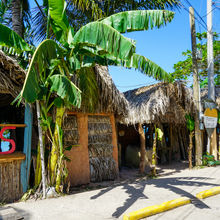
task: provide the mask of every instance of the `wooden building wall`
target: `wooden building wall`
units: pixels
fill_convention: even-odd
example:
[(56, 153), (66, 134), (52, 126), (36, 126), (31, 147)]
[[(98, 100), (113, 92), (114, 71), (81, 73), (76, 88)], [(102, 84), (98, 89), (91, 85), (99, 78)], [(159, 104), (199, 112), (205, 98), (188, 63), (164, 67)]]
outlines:
[[(109, 122), (109, 128), (111, 128), (110, 137), (108, 144), (112, 146), (111, 158), (115, 160), (114, 169), (109, 168), (110, 172), (110, 177), (115, 178), (118, 174), (118, 157), (117, 138), (115, 125), (114, 114), (89, 114), (69, 112), (68, 115), (64, 121), (63, 130), (64, 128), (64, 142), (66, 146), (72, 144), (79, 145), (72, 147), (71, 151), (66, 152), (67, 157), (72, 161), (67, 162), (67, 166), (69, 173), (68, 179), (72, 186), (77, 185), (89, 183), (91, 180), (91, 151), (89, 151), (89, 142), (91, 138), (91, 133), (88, 132), (88, 124), (90, 127), (92, 123), (96, 128), (92, 131), (97, 138), (96, 145), (100, 142), (100, 147), (105, 147), (105, 143), (101, 139), (105, 137), (108, 133), (109, 134), (108, 130), (99, 129), (99, 123), (94, 123), (101, 120), (96, 120), (89, 123), (88, 118), (97, 117), (103, 118)], [(93, 155), (99, 162), (103, 161), (103, 163), (107, 163), (105, 161), (110, 159), (104, 157), (100, 160), (97, 155)], [(94, 181), (100, 181), (106, 179), (106, 177), (104, 174), (98, 178), (95, 178)], [(71, 135), (67, 133), (72, 133), (72, 140), (71, 139)], [(73, 139), (73, 138), (78, 136), (78, 138)], [(72, 124), (72, 127), (68, 126)], [(70, 122), (73, 121), (75, 120), (75, 122)]]
[(0, 203), (8, 202), (12, 202), (17, 200), (20, 199), (23, 193), (21, 181), (21, 168), (21, 162), (25, 159), (25, 155), (21, 153), (17, 152), (14, 152), (16, 153), (5, 155), (0, 155)]

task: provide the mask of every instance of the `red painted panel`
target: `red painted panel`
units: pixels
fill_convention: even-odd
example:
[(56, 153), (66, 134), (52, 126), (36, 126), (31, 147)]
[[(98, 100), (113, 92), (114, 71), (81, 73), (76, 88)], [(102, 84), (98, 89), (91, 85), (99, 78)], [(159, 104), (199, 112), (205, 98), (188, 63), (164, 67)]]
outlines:
[(2, 154), (10, 154), (14, 152), (16, 147), (16, 145), (14, 141), (15, 140), (9, 139), (7, 139), (3, 137), (3, 134), (5, 130), (13, 129), (17, 129), (16, 128), (15, 126), (6, 126), (8, 127), (3, 127), (1, 131), (0, 132), (0, 139), (2, 139), (2, 140), (10, 143), (11, 145), (11, 149), (8, 151), (4, 152), (0, 152), (0, 156)]

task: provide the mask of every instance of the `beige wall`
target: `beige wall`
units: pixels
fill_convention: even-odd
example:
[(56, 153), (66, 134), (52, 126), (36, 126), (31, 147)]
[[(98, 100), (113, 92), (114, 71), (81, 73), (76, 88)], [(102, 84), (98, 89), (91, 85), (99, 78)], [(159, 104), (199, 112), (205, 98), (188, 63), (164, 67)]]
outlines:
[(70, 159), (72, 161), (68, 162), (67, 161), (67, 166), (69, 173), (69, 179), (70, 183), (72, 186), (77, 185), (89, 183), (90, 179), (89, 157), (88, 152), (88, 119), (87, 115), (77, 113), (77, 120), (79, 136), (79, 146), (75, 147), (74, 147), (69, 151), (67, 155)]

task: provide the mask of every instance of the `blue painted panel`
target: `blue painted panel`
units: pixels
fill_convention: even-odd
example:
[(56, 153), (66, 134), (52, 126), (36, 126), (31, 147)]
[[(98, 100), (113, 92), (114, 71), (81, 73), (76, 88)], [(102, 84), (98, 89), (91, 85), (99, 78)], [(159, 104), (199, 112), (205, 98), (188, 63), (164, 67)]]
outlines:
[(31, 148), (32, 130), (32, 110), (30, 105), (28, 104), (26, 104), (25, 109), (25, 118), (24, 122), (26, 125), (24, 132), (24, 145), (23, 152), (26, 156), (26, 157), (25, 161), (22, 162), (21, 167), (21, 182), (23, 190), (23, 194), (24, 193), (27, 191), (29, 183), (30, 166), (31, 162)]

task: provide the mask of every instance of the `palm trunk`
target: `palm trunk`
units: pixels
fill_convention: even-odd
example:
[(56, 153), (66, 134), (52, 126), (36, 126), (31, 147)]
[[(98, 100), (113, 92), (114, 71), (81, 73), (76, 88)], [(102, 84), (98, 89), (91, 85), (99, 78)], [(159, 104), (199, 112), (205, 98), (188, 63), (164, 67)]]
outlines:
[(42, 178), (43, 194), (43, 198), (46, 198), (46, 178), (45, 165), (44, 154), (43, 137), (42, 129), (40, 123), (40, 119), (41, 115), (40, 112), (40, 108), (39, 101), (36, 101), (37, 114), (38, 122), (38, 129), (39, 135), (40, 149), (41, 165), (42, 174)]
[(51, 184), (54, 185), (56, 181), (57, 177), (58, 170), (57, 169), (57, 165), (59, 154), (59, 137), (58, 135), (57, 124), (59, 128), (60, 127), (62, 126), (63, 114), (64, 116), (65, 108), (63, 107), (59, 107), (61, 108), (57, 108), (56, 117), (55, 127), (54, 136), (54, 142), (52, 144), (51, 154), (50, 163), (50, 168), (51, 180)]
[(12, 25), (13, 29), (16, 33), (22, 37), (23, 37), (23, 18), (22, 5), (22, 1), (20, 0), (12, 0), (11, 5), (12, 3)]
[(152, 175), (155, 176), (156, 176), (156, 163), (157, 154), (156, 150), (157, 152), (156, 146), (157, 148), (157, 136), (156, 125), (155, 127), (155, 134), (153, 142), (153, 146), (152, 157)]

